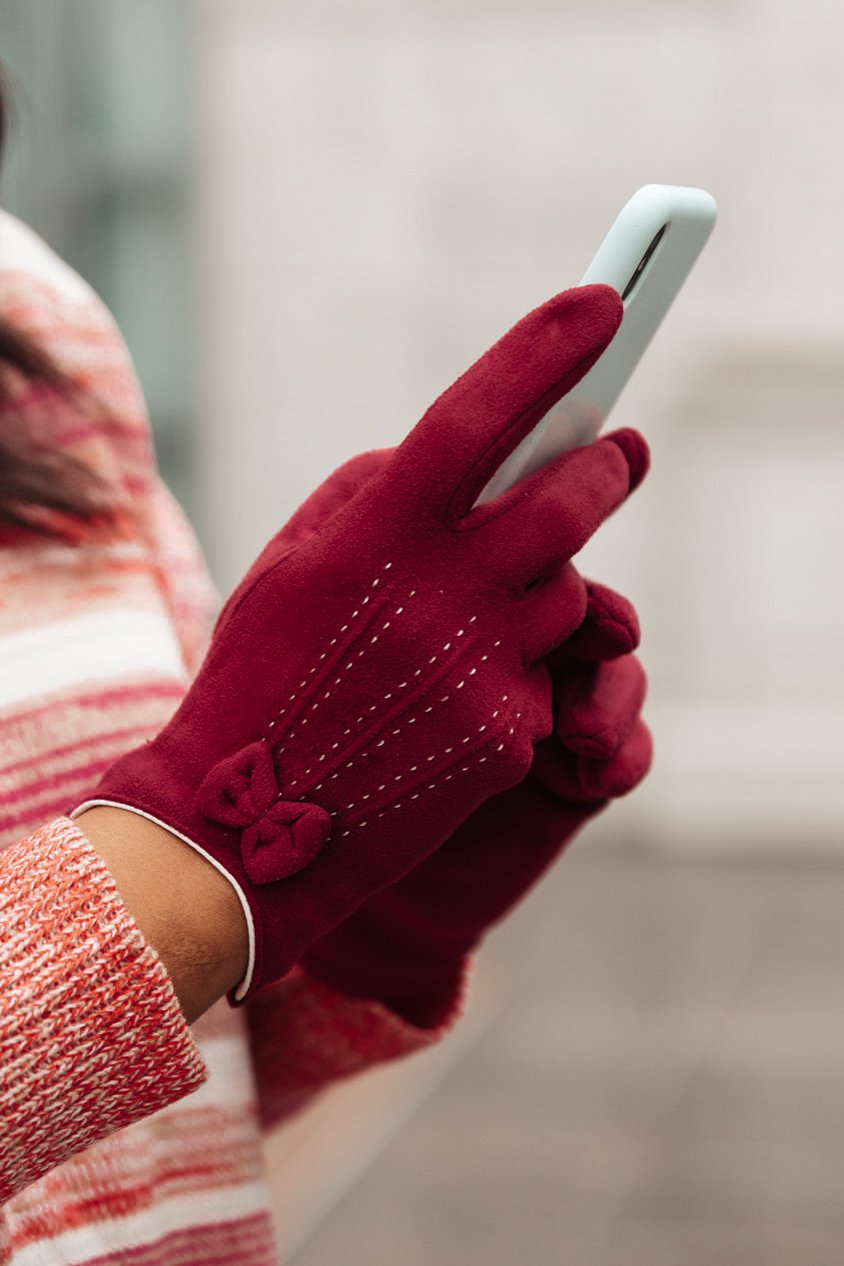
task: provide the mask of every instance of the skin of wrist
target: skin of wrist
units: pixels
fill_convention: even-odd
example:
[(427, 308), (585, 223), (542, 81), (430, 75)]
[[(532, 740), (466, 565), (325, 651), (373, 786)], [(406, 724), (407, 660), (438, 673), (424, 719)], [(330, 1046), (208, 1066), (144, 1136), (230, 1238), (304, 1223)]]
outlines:
[(79, 814), (75, 821), (107, 865), (123, 900), (148, 943), (156, 950), (169, 975), (187, 1020), (191, 1022), (238, 983), (247, 969), (248, 935), (242, 907), (233, 885), (204, 857), (166, 829), (133, 812), (109, 806), (96, 806)]

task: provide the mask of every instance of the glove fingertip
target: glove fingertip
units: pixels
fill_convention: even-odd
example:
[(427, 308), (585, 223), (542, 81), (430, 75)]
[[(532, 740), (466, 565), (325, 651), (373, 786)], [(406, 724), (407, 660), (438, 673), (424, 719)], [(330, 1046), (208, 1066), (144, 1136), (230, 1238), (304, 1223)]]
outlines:
[(585, 329), (589, 330), (595, 345), (606, 345), (612, 340), (622, 321), (624, 313), (623, 303), (619, 294), (613, 287), (605, 284), (590, 284), (567, 291), (555, 297), (551, 304), (563, 303), (567, 310), (567, 315), (576, 311)]
[(578, 780), (584, 793), (595, 798), (618, 799), (632, 792), (643, 780), (650, 770), (653, 760), (653, 741), (651, 731), (645, 722), (640, 719), (630, 739), (613, 757), (606, 761), (594, 760), (584, 756), (578, 757)]
[(641, 633), (638, 615), (632, 603), (622, 595), (603, 585), (587, 581), (588, 602), (587, 607), (587, 617), (583, 627), (602, 647), (607, 658), (612, 654), (623, 655), (634, 651), (640, 645)]
[(615, 444), (621, 451), (627, 463), (629, 472), (629, 492), (634, 491), (644, 480), (650, 467), (650, 450), (647, 442), (641, 434), (632, 428), (622, 428), (607, 435), (605, 439)]

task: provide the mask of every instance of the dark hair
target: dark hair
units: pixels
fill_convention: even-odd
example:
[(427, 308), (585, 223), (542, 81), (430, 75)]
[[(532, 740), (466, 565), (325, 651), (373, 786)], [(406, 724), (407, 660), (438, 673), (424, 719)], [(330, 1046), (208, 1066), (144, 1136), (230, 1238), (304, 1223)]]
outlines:
[[(73, 528), (100, 517), (106, 509), (103, 484), (83, 462), (71, 455), (39, 445), (23, 411), (15, 402), (22, 384), (37, 387), (41, 396), (55, 396), (55, 403), (74, 407), (76, 393), (74, 385), (41, 347), (0, 313), (0, 525), (22, 528), (47, 536), (75, 536)], [(0, 65), (0, 162), (8, 135), (11, 113), (7, 76)]]

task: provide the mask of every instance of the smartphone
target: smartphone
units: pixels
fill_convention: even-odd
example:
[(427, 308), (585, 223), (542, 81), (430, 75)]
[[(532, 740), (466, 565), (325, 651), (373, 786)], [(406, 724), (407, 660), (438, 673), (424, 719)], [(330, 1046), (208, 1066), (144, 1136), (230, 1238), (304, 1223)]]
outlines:
[(653, 184), (640, 188), (621, 210), (579, 284), (605, 283), (618, 290), (624, 305), (624, 318), (612, 342), (587, 375), (543, 417), (496, 472), (478, 499), (479, 504), (491, 499), (565, 450), (593, 442), (692, 268), (714, 226), (718, 207), (710, 193), (698, 188)]

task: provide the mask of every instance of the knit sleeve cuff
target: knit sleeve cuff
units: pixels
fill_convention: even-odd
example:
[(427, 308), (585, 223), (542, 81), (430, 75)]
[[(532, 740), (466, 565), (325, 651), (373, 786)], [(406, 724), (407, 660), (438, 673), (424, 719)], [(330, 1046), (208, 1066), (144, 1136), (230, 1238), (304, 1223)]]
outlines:
[(58, 818), (0, 855), (0, 1136), (0, 1200), (4, 1200), (72, 1155), (196, 1089), (208, 1075), (164, 967), (135, 924), (98, 852), (70, 820)]

